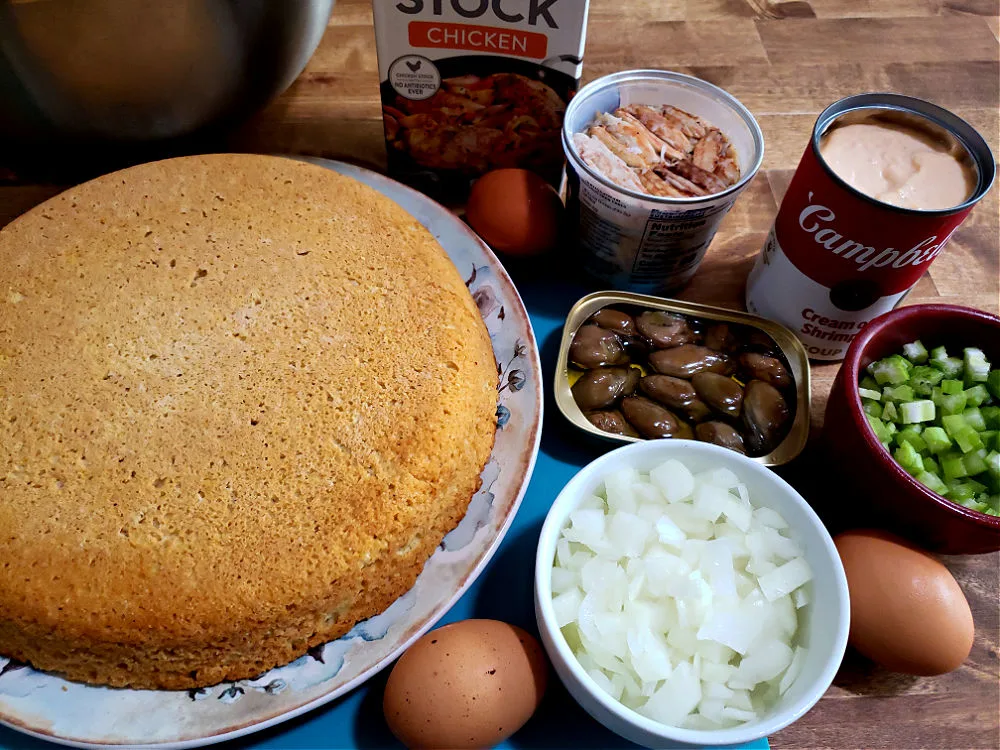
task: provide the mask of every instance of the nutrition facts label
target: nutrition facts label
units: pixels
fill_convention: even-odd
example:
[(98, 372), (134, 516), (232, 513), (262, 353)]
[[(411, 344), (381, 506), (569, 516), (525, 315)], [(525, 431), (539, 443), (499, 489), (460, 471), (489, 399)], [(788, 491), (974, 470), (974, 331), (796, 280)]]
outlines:
[(585, 253), (585, 265), (588, 272), (618, 285), (653, 290), (678, 286), (686, 282), (695, 271), (731, 201), (686, 210), (653, 208), (647, 203), (608, 193), (589, 179), (576, 182), (571, 179), (570, 186), (579, 188), (580, 243)]
[[(677, 274), (696, 264), (706, 249), (711, 237), (704, 229), (708, 222), (702, 210), (679, 215), (654, 210), (647, 222), (632, 268), (633, 275), (649, 278)], [(697, 234), (705, 234), (704, 238), (698, 242)]]
[(650, 212), (632, 267), (632, 273), (638, 278), (661, 278), (668, 276), (680, 275), (697, 265), (707, 248), (715, 231), (715, 227), (724, 210), (714, 207), (680, 213), (656, 210)]

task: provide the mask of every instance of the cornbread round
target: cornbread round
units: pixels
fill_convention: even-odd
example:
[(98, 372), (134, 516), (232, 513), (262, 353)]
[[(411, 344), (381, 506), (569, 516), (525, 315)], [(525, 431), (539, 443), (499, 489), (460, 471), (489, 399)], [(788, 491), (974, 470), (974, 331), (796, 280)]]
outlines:
[(256, 676), (344, 633), (358, 621), (378, 613), (411, 587), (425, 562), (465, 512), (493, 445), (498, 375), (488, 332), (458, 272), (433, 237), (404, 210), (374, 190), (324, 168), (283, 158), (245, 155), (210, 155), (155, 162), (105, 176), (50, 199), (0, 232), (0, 654), (85, 682), (141, 688), (189, 688)]

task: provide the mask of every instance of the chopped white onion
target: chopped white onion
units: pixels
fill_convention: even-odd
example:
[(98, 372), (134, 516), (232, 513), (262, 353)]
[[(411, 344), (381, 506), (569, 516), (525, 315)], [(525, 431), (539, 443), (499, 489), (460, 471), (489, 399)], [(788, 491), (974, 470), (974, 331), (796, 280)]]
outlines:
[(701, 700), (701, 682), (694, 674), (692, 666), (687, 662), (681, 662), (662, 686), (651, 695), (646, 703), (638, 710), (653, 720), (672, 726), (676, 726), (693, 711)]
[(783, 530), (789, 527), (782, 516), (776, 511), (771, 508), (765, 507), (760, 507), (753, 511), (755, 520), (762, 526)]
[(665, 514), (661, 514), (655, 521), (655, 529), (659, 540), (662, 544), (679, 549), (687, 539), (687, 535), (670, 517)]
[(798, 557), (763, 575), (758, 578), (758, 583), (766, 598), (771, 601), (792, 592), (812, 578), (811, 570), (804, 558)]
[(795, 650), (790, 664), (779, 682), (779, 693), (783, 696), (800, 673), (803, 665), (805, 654), (805, 649), (798, 645)]
[(565, 592), (578, 586), (580, 581), (580, 577), (576, 570), (564, 568), (554, 567), (552, 571), (551, 586), (553, 593), (557, 595)]
[(621, 687), (616, 687), (612, 681), (598, 668), (593, 668), (586, 671), (598, 686), (616, 700), (620, 699), (622, 691)]
[(706, 520), (712, 522), (716, 521), (723, 512), (726, 506), (730, 496), (727, 490), (720, 486), (706, 483), (697, 486), (694, 495), (693, 508), (697, 514)]
[(808, 587), (804, 585), (795, 590), (792, 595), (796, 609), (800, 609), (805, 606), (810, 602), (810, 599)]
[(675, 503), (690, 497), (695, 487), (694, 477), (688, 468), (678, 460), (670, 459), (650, 472), (650, 479), (652, 483), (662, 494), (668, 503)]
[(648, 524), (635, 514), (624, 511), (620, 511), (613, 514), (610, 519), (610, 523), (607, 530), (609, 539), (614, 548), (622, 552), (624, 557), (640, 557), (645, 548), (647, 539), (650, 535), (651, 530)]
[(568, 624), (577, 620), (579, 613), (583, 597), (579, 590), (575, 588), (557, 595), (553, 599), (553, 606), (558, 627), (562, 628)]
[(662, 723), (699, 729), (727, 728), (759, 718), (790, 687), (801, 672), (805, 651), (798, 637), (800, 610), (809, 605), (808, 583), (812, 576), (800, 545), (787, 534), (788, 524), (773, 508), (754, 507), (749, 489), (734, 472), (720, 467), (695, 474), (680, 461), (670, 459), (646, 475), (627, 467), (605, 476), (602, 494), (588, 496), (571, 515), (557, 542), (551, 582), (556, 621), (584, 669), (599, 688), (624, 705)]

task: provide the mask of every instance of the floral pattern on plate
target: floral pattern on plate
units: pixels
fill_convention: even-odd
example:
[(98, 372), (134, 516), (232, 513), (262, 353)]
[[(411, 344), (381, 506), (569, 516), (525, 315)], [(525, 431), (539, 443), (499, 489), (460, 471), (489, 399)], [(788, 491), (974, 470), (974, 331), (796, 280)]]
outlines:
[(528, 483), (538, 450), (542, 409), (541, 374), (537, 347), (526, 311), (509, 277), (493, 254), (463, 222), (428, 197), (376, 173), (343, 163), (319, 159), (308, 160), (363, 182), (397, 202), (433, 233), (463, 276), (488, 328), (498, 365), (498, 429), (493, 452), (482, 473), (482, 483), (460, 524), (446, 536), (412, 588), (383, 612), (359, 624), (341, 638), (310, 650), (296, 661), (253, 679), (188, 691), (149, 691), (112, 689), (71, 682), (0, 657), (0, 723), (64, 745), (106, 748), (110, 745), (178, 750), (231, 739), (272, 726), (330, 701), (357, 686), (392, 662), (406, 647), (435, 624), (483, 570), (510, 525)]

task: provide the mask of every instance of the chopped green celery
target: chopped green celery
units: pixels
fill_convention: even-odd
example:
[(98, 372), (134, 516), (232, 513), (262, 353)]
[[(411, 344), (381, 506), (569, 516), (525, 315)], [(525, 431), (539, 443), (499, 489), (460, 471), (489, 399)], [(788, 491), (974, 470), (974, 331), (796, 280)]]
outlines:
[(915, 396), (913, 388), (906, 384), (895, 386), (885, 386), (882, 391), (882, 398), (886, 401), (894, 401), (899, 402), (912, 401)]
[(942, 495), (947, 491), (947, 487), (936, 472), (926, 470), (915, 475), (916, 480), (927, 486), (932, 491)]
[(876, 401), (881, 401), (881, 394), (879, 390), (875, 390), (863, 388), (859, 388), (859, 396), (863, 399), (868, 399)]
[(883, 385), (887, 384), (896, 385), (904, 383), (908, 380), (911, 367), (912, 367), (908, 361), (898, 355), (893, 356), (875, 362), (869, 365), (869, 370), (879, 385)]
[(876, 380), (870, 375), (865, 374), (860, 381), (859, 387), (869, 390), (879, 391), (880, 387)]
[(990, 371), (986, 381), (986, 386), (994, 398), (1000, 399), (1000, 369), (995, 369)]
[(889, 421), (884, 421), (886, 431), (889, 436), (890, 442), (892, 437), (898, 430), (898, 426), (893, 422)]
[(980, 410), (983, 416), (987, 429), (992, 429), (1000, 430), (1000, 406), (983, 406)]
[(941, 471), (941, 467), (935, 459), (924, 454), (923, 460), (925, 471), (940, 475)]
[(959, 478), (966, 477), (968, 473), (965, 467), (962, 454), (953, 453), (949, 453), (938, 457), (945, 479), (949, 481)]
[(946, 357), (942, 359), (936, 359), (932, 357), (929, 361), (930, 365), (941, 371), (947, 377), (953, 378), (961, 375), (963, 366), (962, 360), (952, 357)]
[(924, 346), (921, 341), (918, 340), (908, 344), (905, 344), (903, 348), (904, 356), (912, 362), (916, 364), (921, 364), (927, 361), (929, 355), (927, 350)]
[(955, 442), (964, 454), (985, 447), (978, 432), (972, 427), (967, 425), (959, 430), (954, 436)]
[[(901, 416), (902, 422), (908, 424), (933, 421), (936, 415), (936, 408), (933, 402), (929, 400), (917, 400), (899, 404), (898, 406)], [(886, 403), (886, 408), (891, 405)]]
[(969, 452), (963, 456), (963, 463), (968, 475), (973, 477), (986, 471), (988, 467), (985, 459), (988, 453), (984, 447), (975, 451)]
[(866, 415), (869, 423), (879, 442), (885, 444), (891, 441), (892, 434), (888, 430), (885, 422), (883, 422), (880, 418), (870, 415)]
[(962, 479), (962, 483), (968, 487), (973, 493), (977, 497), (984, 494), (988, 494), (988, 487), (984, 484), (972, 478)]
[(941, 422), (944, 429), (951, 438), (954, 438), (958, 431), (963, 428), (968, 426), (964, 416), (964, 414), (955, 414), (951, 415), (946, 415), (942, 417)]
[(987, 467), (987, 472), (995, 479), (1000, 480), (1000, 451), (992, 450), (986, 456), (984, 460)]
[(992, 450), (1000, 450), (997, 446), (997, 440), (1000, 435), (1000, 431), (996, 430), (985, 430), (980, 433), (980, 437), (983, 442), (985, 447)]
[(883, 406), (881, 417), (884, 421), (895, 422), (900, 421), (901, 418), (895, 404), (892, 402), (886, 402)]
[(940, 382), (941, 391), (946, 395), (956, 395), (964, 392), (964, 386), (963, 381), (952, 379), (945, 379)]
[(940, 383), (944, 376), (942, 372), (931, 367), (922, 365), (913, 368), (908, 383), (913, 389), (916, 394), (922, 396), (930, 396), (934, 387)]
[(912, 445), (912, 447), (922, 454), (927, 450), (927, 444), (922, 438), (919, 426), (912, 424), (897, 432), (893, 437), (896, 444), (900, 445), (905, 441)]
[(987, 511), (988, 506), (977, 498), (967, 499), (960, 502), (963, 506), (981, 513)]
[(990, 371), (990, 364), (982, 350), (978, 348), (969, 347), (964, 349), (963, 355), (964, 363), (964, 379), (970, 383), (987, 382)]
[(947, 433), (943, 428), (936, 426), (931, 426), (924, 429), (921, 435), (926, 444), (928, 449), (933, 453), (938, 454), (943, 452), (950, 448), (952, 443)]
[(961, 414), (964, 410), (966, 406), (966, 397), (963, 391), (954, 395), (942, 395), (938, 404), (943, 415), (950, 415)]
[(931, 349), (929, 354), (931, 360), (938, 359), (943, 359), (949, 356), (944, 346), (938, 346)]
[(863, 399), (862, 403), (865, 413), (872, 416), (880, 418), (882, 417), (882, 405), (878, 402), (867, 399)]
[(939, 387), (935, 387), (932, 389), (932, 393), (930, 397), (935, 406), (940, 410), (941, 404), (944, 397), (943, 393)]
[(951, 481), (947, 482), (948, 489), (947, 496), (954, 502), (965, 505), (968, 502), (974, 500), (976, 493), (974, 487), (967, 481)]
[(974, 407), (965, 409), (963, 413), (967, 423), (977, 431), (984, 431), (986, 428), (985, 420), (979, 408)]
[(966, 398), (967, 406), (979, 407), (991, 399), (985, 386), (980, 383), (964, 391)]
[(990, 493), (1000, 493), (1000, 475), (994, 475), (988, 467), (987, 472), (978, 475), (977, 479), (988, 485)]
[(909, 442), (903, 441), (899, 448), (895, 451), (893, 455), (898, 464), (906, 471), (912, 475), (916, 475), (924, 470), (922, 458), (915, 448)]

